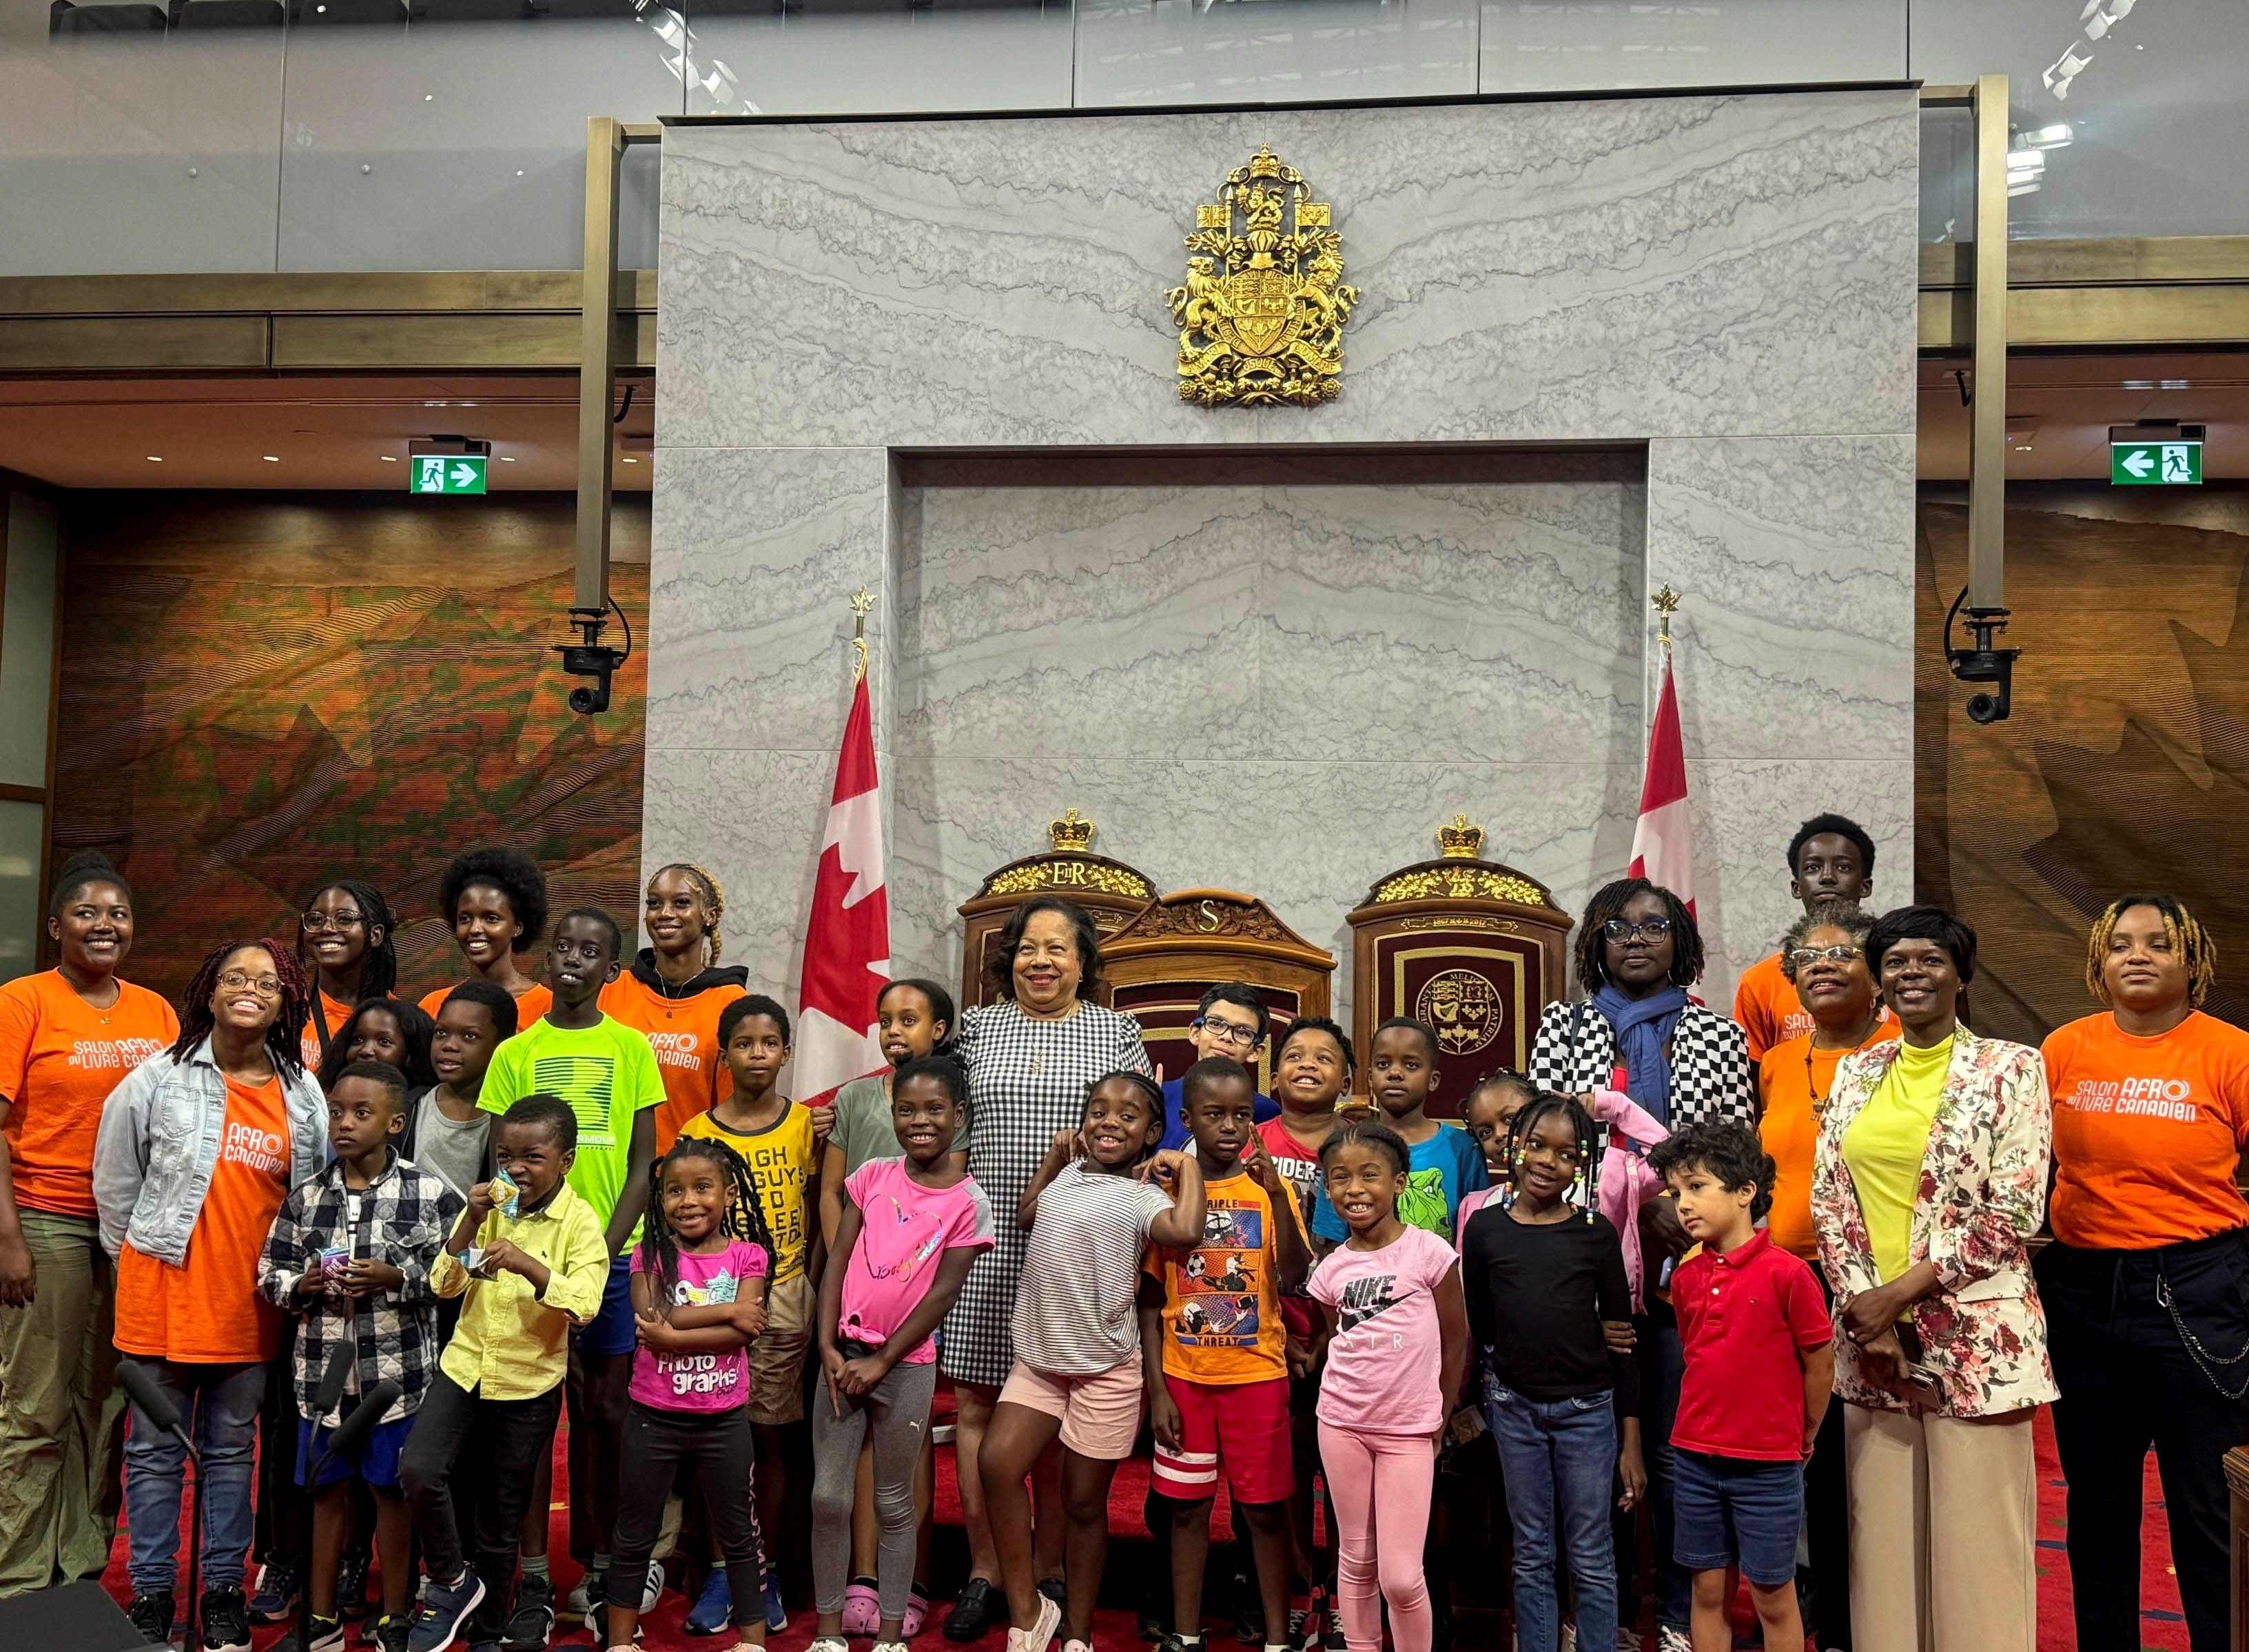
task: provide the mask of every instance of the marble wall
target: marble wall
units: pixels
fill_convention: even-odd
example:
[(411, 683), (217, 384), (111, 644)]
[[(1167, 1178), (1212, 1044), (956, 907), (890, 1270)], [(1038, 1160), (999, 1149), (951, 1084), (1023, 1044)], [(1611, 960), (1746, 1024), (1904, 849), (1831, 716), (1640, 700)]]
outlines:
[[(988, 869), (1038, 846), (1044, 820), (1073, 804), (1104, 823), (1104, 847), (1170, 887), (1210, 881), (1254, 888), (1306, 936), (1343, 952), (1342, 915), (1378, 873), (1424, 854), (1434, 821), (1464, 808), (1492, 831), (1493, 849), (1576, 900), (1627, 859), (1654, 652), (1645, 593), (1667, 579), (1685, 593), (1677, 654), (1714, 994), (1770, 944), (1789, 914), (1779, 849), (1804, 815), (1840, 807), (1876, 831), (1884, 893), (1909, 890), (1916, 106), (1909, 89), (1814, 93), (987, 120), (676, 125), (665, 137), (645, 853), (703, 859), (729, 885), (728, 949), (767, 986), (792, 996), (833, 753), (849, 696), (847, 592), (870, 583), (898, 964), (954, 973), (957, 905)], [(1265, 142), (1333, 201), (1358, 306), (1339, 401), (1315, 410), (1205, 411), (1177, 401), (1164, 288), (1178, 282), (1193, 202)], [(1525, 454), (1548, 442), (1602, 443), (1599, 453)]]

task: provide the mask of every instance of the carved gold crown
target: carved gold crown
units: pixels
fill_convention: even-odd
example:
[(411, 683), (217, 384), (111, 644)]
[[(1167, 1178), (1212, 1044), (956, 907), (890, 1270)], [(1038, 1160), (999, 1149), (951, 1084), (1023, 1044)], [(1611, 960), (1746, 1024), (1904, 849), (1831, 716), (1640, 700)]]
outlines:
[(1282, 163), (1267, 145), (1261, 147), (1249, 164), (1249, 173), (1252, 179), (1264, 178), (1277, 179), (1281, 175)]
[(1057, 852), (1083, 852), (1088, 848), (1095, 830), (1095, 822), (1081, 817), (1079, 811), (1074, 807), (1068, 810), (1063, 817), (1049, 823), (1049, 833), (1053, 849)]
[(1464, 813), (1457, 813), (1450, 825), (1441, 826), (1437, 833), (1441, 856), (1450, 859), (1474, 859), (1480, 858), (1486, 834), (1481, 826), (1471, 824)]

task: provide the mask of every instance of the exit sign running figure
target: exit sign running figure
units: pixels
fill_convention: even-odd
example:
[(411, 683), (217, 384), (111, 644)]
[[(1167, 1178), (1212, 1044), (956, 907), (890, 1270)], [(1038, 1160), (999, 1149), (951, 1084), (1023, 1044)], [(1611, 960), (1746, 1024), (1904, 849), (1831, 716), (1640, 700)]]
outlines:
[(487, 456), (481, 455), (423, 455), (412, 457), (409, 469), (409, 492), (417, 495), (484, 495), (486, 491)]
[(2204, 424), (2148, 422), (2137, 425), (2109, 427), (2112, 486), (2200, 486), (2204, 482), (2203, 449), (2207, 428)]

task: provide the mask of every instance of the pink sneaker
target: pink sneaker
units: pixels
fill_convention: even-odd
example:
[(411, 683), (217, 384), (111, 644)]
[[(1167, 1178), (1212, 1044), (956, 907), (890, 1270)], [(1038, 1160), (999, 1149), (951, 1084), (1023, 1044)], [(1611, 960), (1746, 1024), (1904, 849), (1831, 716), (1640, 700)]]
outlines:
[(848, 1637), (873, 1637), (879, 1629), (879, 1595), (876, 1587), (864, 1583), (854, 1582), (846, 1588), (842, 1614), (842, 1629)]

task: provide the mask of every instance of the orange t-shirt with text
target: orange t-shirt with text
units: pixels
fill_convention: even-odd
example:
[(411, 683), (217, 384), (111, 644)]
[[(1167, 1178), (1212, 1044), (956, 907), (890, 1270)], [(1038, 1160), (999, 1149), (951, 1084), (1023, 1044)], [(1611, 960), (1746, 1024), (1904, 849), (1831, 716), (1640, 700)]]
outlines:
[(354, 1005), (336, 999), (320, 989), (312, 1016), (308, 1019), (300, 1041), (300, 1059), (307, 1072), (317, 1075), (322, 1062), (321, 1024), (324, 1020), (330, 1038), (339, 1035), (353, 1012)]
[(116, 1003), (104, 1010), (87, 1004), (57, 970), (0, 984), (0, 1095), (10, 1103), (4, 1128), (17, 1203), (30, 1208), (79, 1217), (97, 1215), (91, 1183), (92, 1162), (103, 1105), (116, 1085), (147, 1056), (169, 1048), (180, 1034), (177, 1018), (169, 1004), (146, 988), (120, 981)]
[(650, 987), (628, 970), (602, 990), (598, 1004), (604, 1013), (646, 1036), (655, 1054), (665, 1095), (655, 1114), (656, 1150), (659, 1155), (669, 1151), (684, 1124), (697, 1114), (705, 1112), (732, 1090), (717, 1036), (718, 1019), (727, 1004), (747, 992), (742, 986), (715, 986), (681, 998), (669, 998)]
[(1161, 1356), (1166, 1374), (1200, 1384), (1227, 1386), (1286, 1378), (1285, 1334), (1278, 1278), (1279, 1240), (1275, 1224), (1289, 1221), (1309, 1253), (1299, 1203), (1292, 1191), (1276, 1200), (1255, 1176), (1237, 1169), (1234, 1175), (1206, 1182), (1207, 1211), (1201, 1244), (1180, 1252), (1151, 1245), (1144, 1255), (1144, 1272), (1159, 1278), (1165, 1288)]
[[(515, 997), (518, 1012), (518, 1032), (523, 1030), (545, 1015), (553, 1004), (552, 991), (545, 983), (534, 982)], [(431, 991), (419, 1001), (419, 1007), (434, 1020), (454, 988), (449, 985)]]
[(2205, 1237), (2249, 1224), (2249, 1210), (2235, 1181), (2238, 1157), (2249, 1141), (2249, 1032), (2197, 1011), (2170, 1032), (2151, 1038), (2125, 1034), (2108, 1012), (2089, 1016), (2058, 1028), (2042, 1045), (2052, 1103), (2056, 1180), (2049, 1207), (2053, 1231), (2066, 1244), (2085, 1247), (2137, 1251)]
[(1744, 970), (1737, 984), (1732, 1018), (1746, 1032), (1749, 1055), (1757, 1060), (1778, 1044), (1810, 1033), (1814, 1024), (1812, 1017), (1803, 1008), (1794, 984), (1784, 974), (1778, 952), (1762, 958)]
[(290, 1125), (279, 1077), (256, 1087), (226, 1080), (227, 1108), (217, 1162), (189, 1241), (184, 1266), (175, 1267), (142, 1254), (127, 1243), (119, 1254), (114, 1344), (123, 1353), (195, 1364), (268, 1361), (279, 1351), (281, 1314), (254, 1289), (259, 1256), (287, 1189), (292, 1166)]
[[(1833, 1090), (1835, 1069), (1847, 1051), (1815, 1049), (1809, 1031), (1770, 1049), (1759, 1063), (1760, 1143), (1776, 1164), (1776, 1177), (1767, 1228), (1773, 1244), (1805, 1259), (1817, 1261), (1818, 1245), (1810, 1206), (1814, 1153), (1820, 1132), (1819, 1110)], [(1886, 1010), (1860, 1048), (1898, 1036), (1898, 1025)]]

